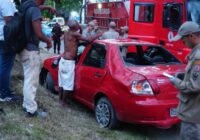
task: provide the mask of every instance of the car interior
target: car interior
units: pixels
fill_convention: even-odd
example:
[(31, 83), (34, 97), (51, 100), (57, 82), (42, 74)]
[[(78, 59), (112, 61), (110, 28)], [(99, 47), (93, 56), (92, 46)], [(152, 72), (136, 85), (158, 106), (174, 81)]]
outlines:
[(92, 46), (84, 59), (83, 64), (83, 65), (88, 66), (94, 67), (97, 68), (104, 68), (106, 60), (106, 49), (104, 45), (94, 43), (93, 45), (92, 43)]
[(125, 64), (126, 65), (153, 65), (170, 64), (177, 64), (181, 63), (178, 59), (165, 49), (163, 47), (157, 46), (148, 46), (137, 45), (133, 45), (129, 46), (119, 46), (120, 54), (122, 57)]

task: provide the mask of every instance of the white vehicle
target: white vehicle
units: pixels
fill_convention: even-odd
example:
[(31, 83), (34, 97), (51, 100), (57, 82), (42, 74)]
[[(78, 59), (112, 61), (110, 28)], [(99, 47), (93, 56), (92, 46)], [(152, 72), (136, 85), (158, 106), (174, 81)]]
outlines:
[(56, 17), (52, 19), (52, 22), (58, 23), (60, 26), (64, 26), (65, 25), (65, 21), (64, 18), (60, 17)]
[(55, 26), (56, 22), (52, 22), (54, 21), (50, 22), (47, 24), (50, 28), (53, 28)]

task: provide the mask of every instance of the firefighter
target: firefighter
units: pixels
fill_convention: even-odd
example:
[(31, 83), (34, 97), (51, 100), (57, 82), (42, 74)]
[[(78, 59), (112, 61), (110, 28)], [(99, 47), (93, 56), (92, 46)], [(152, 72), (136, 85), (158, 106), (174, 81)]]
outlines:
[(120, 28), (120, 33), (119, 38), (122, 39), (127, 39), (128, 37), (128, 26), (125, 26)]
[(94, 31), (95, 27), (95, 23), (92, 21), (90, 22), (89, 22), (87, 26), (83, 31), (82, 35), (85, 37), (89, 37), (87, 38), (91, 37), (91, 36), (96, 34), (95, 29)]
[(179, 99), (179, 104), (177, 110), (177, 115), (182, 121), (181, 126), (180, 137), (181, 135), (181, 140), (200, 140), (200, 27), (197, 23), (189, 21), (182, 24), (178, 31), (178, 33), (173, 39), (173, 41), (182, 40), (183, 44), (188, 47), (192, 49), (189, 55), (188, 56), (188, 63), (184, 75), (183, 73), (179, 73), (172, 77), (170, 80), (180, 91), (179, 95), (177, 96)]
[(109, 30), (105, 32), (104, 33), (101, 38), (102, 39), (118, 39), (119, 37), (119, 33), (115, 31), (116, 25), (116, 23), (112, 21), (111, 21), (109, 25)]

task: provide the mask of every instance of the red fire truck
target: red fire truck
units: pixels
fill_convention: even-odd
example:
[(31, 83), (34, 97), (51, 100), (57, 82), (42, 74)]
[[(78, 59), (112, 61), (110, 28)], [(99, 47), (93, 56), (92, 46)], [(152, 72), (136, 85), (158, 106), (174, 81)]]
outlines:
[(164, 46), (181, 60), (183, 61), (190, 51), (191, 50), (187, 48), (180, 42), (182, 41), (176, 42), (172, 42), (172, 38), (177, 34), (177, 30), (184, 21), (194, 21), (200, 23), (200, 0), (131, 0), (129, 1), (106, 2), (100, 3), (87, 3), (86, 20), (87, 22), (93, 19), (97, 19), (99, 26), (103, 28), (107, 28), (110, 21), (115, 21), (118, 28), (122, 26), (129, 25), (129, 38), (135, 39), (139, 39), (163, 45)]
[(86, 22), (88, 22), (93, 19), (95, 19), (97, 20), (100, 27), (103, 28), (107, 28), (109, 24), (110, 21), (115, 21), (117, 25), (117, 29), (118, 28), (122, 26), (128, 25), (129, 20), (130, 2), (131, 1), (117, 1), (119, 2), (114, 1), (116, 2), (112, 2), (94, 3), (88, 3), (87, 5), (86, 18)]

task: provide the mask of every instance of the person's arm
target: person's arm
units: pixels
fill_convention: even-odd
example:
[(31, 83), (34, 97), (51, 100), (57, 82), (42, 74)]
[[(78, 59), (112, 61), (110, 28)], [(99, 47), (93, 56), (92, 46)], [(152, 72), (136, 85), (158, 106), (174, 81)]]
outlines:
[(46, 43), (47, 43), (47, 47), (49, 48), (52, 47), (52, 44), (49, 38), (46, 37), (42, 32), (41, 22), (39, 19), (37, 20), (32, 21), (32, 23), (34, 31), (40, 40)]
[(1, 10), (1, 14), (3, 17), (6, 24), (10, 21), (16, 11), (16, 9), (11, 1), (2, 1), (1, 4), (0, 8)]
[(52, 14), (56, 14), (56, 9), (53, 8), (49, 6), (43, 5), (41, 5), (39, 6), (40, 10), (49, 10)]
[(199, 87), (200, 83), (200, 60), (194, 60), (194, 62), (192, 63), (190, 71), (185, 73), (185, 77), (189, 77), (182, 80), (178, 78), (176, 78), (171, 82), (183, 93), (199, 93), (200, 91), (200, 85)]
[(103, 33), (103, 32), (96, 35), (88, 37), (85, 37), (79, 33), (75, 33), (76, 38), (83, 41), (91, 42), (100, 37), (100, 35), (101, 37)]

